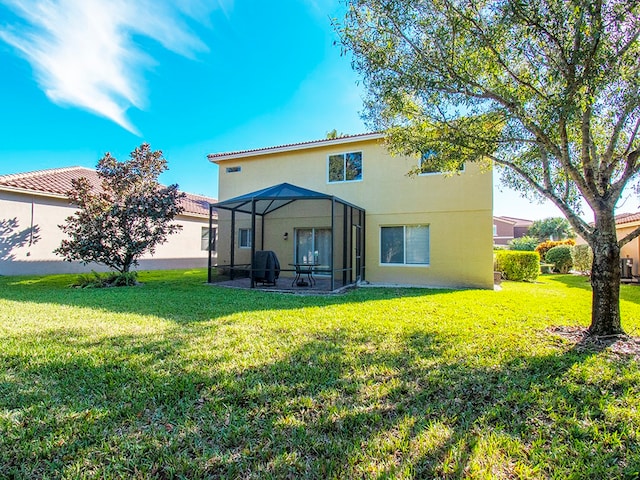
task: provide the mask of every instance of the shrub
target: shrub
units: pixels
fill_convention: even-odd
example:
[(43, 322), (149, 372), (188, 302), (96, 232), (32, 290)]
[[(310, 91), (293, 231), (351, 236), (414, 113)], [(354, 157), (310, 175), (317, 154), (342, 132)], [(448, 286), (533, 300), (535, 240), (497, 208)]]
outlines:
[(528, 236), (524, 236), (519, 238), (515, 238), (509, 242), (509, 249), (516, 251), (534, 251), (539, 242), (535, 237)]
[(546, 241), (539, 244), (534, 250), (539, 253), (541, 259), (546, 259), (546, 253), (552, 248), (562, 245), (567, 245), (571, 246), (575, 245), (575, 241), (571, 239), (560, 241)]
[(554, 271), (561, 273), (568, 273), (573, 265), (571, 251), (573, 247), (568, 245), (559, 245), (548, 250), (545, 256), (545, 261), (554, 264)]
[(502, 272), (504, 277), (508, 280), (519, 281), (534, 281), (538, 277), (540, 258), (536, 252), (518, 251), (497, 251), (496, 256), (497, 270)]
[(581, 245), (576, 245), (572, 248), (571, 253), (573, 265), (573, 269), (585, 275), (590, 275), (592, 265), (593, 255), (592, 249), (586, 244)]
[(132, 286), (137, 284), (137, 272), (133, 271), (129, 271), (124, 273), (116, 272), (110, 272), (103, 274), (101, 274), (92, 270), (91, 274), (85, 274), (79, 275), (76, 282), (71, 286), (81, 288), (100, 288), (124, 286)]

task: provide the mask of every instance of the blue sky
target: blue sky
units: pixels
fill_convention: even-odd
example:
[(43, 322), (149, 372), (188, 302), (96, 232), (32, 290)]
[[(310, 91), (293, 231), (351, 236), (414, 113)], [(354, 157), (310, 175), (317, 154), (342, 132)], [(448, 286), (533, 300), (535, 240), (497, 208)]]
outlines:
[[(206, 154), (283, 144), (323, 138), (330, 129), (352, 134), (368, 131), (360, 117), (363, 93), (348, 57), (342, 56), (329, 18), (341, 18), (342, 8), (338, 0), (281, 0), (277, 2), (234, 0), (0, 0), (0, 63), (3, 71), (0, 92), (0, 174), (77, 165), (93, 167), (107, 150), (122, 161), (143, 140), (164, 152), (170, 168), (161, 178), (162, 183), (178, 183), (182, 190), (217, 197), (217, 167), (206, 160)], [(536, 219), (560, 214), (553, 205), (532, 205), (513, 192), (495, 189), (494, 214)]]

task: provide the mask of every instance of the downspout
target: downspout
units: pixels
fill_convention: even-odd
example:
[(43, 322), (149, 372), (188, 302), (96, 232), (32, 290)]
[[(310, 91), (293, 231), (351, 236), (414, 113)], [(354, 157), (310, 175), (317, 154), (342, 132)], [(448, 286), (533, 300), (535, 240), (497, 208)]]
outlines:
[(348, 237), (351, 233), (351, 229), (349, 227), (349, 232), (347, 232), (348, 218), (348, 208), (346, 204), (343, 204), (343, 252), (342, 281), (342, 285), (343, 287), (347, 285), (347, 269), (348, 241)]
[(208, 283), (212, 283), (212, 247), (211, 249), (212, 243), (212, 233), (213, 225), (212, 218), (213, 208), (210, 204), (209, 209), (209, 231), (208, 254)]
[(334, 275), (335, 277), (334, 266), (334, 252), (335, 244), (334, 239), (335, 235), (334, 231), (335, 227), (335, 198), (336, 197), (332, 196), (331, 201), (331, 252), (330, 261), (331, 281), (330, 286), (331, 284), (331, 291), (335, 290), (335, 282)]
[(231, 219), (231, 235), (230, 256), (230, 280), (234, 280), (235, 250), (235, 210), (231, 210), (232, 214)]
[(362, 229), (361, 238), (361, 250), (360, 254), (361, 260), (360, 264), (361, 272), (360, 278), (362, 283), (366, 281), (365, 277), (366, 269), (365, 261), (366, 255), (366, 212), (363, 210), (360, 211)]
[(256, 228), (255, 214), (256, 200), (252, 198), (251, 223), (251, 257), (250, 262), (251, 268), (250, 272), (251, 282), (251, 288), (255, 288), (254, 270), (255, 268), (254, 262), (255, 258), (255, 226)]

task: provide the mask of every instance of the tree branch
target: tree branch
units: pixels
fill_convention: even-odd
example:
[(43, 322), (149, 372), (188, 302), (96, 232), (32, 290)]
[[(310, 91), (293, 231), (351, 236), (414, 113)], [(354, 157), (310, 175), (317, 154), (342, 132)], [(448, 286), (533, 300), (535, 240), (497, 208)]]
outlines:
[(553, 202), (563, 212), (578, 234), (588, 242), (591, 242), (593, 227), (588, 224), (577, 215), (573, 211), (562, 199), (557, 197), (555, 193), (552, 189), (544, 187), (535, 180), (524, 170), (518, 166), (508, 161), (499, 158), (494, 155), (488, 155), (497, 164), (504, 166), (513, 170), (535, 190), (539, 193)]

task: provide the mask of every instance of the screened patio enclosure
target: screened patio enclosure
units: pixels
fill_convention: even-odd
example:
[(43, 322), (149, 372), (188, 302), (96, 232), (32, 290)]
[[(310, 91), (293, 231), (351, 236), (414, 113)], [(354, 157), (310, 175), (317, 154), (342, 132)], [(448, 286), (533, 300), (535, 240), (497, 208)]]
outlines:
[(217, 208), (219, 237), (218, 264), (213, 266), (211, 250), (209, 256), (209, 282), (211, 282), (213, 268), (224, 269), (232, 278), (242, 272), (249, 274), (252, 289), (257, 285), (254, 279), (256, 251), (263, 250), (273, 251), (278, 257), (282, 272), (287, 272), (282, 277), (295, 274), (295, 265), (308, 265), (318, 277), (328, 279), (331, 291), (365, 280), (365, 210), (337, 197), (286, 183), (282, 183), (211, 205), (210, 218)]

